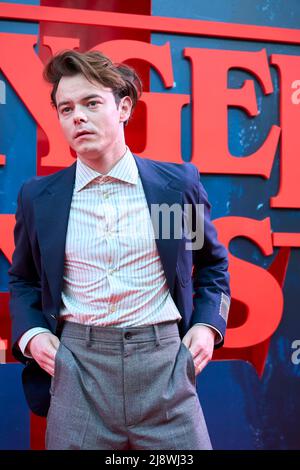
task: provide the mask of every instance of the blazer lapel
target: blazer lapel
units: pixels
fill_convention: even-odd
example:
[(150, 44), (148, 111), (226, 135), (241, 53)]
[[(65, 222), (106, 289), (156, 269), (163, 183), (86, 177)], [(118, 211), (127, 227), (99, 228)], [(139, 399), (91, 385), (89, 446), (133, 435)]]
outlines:
[(52, 296), (57, 315), (59, 314), (63, 277), (65, 250), (66, 235), (75, 179), (76, 161), (72, 166), (59, 173), (34, 200), (38, 239), (40, 244), (41, 256), (45, 271), (49, 282), (49, 286)]
[[(171, 176), (169, 177), (159, 169), (159, 162), (156, 164), (146, 159), (143, 159), (134, 155), (135, 160), (139, 171), (149, 210), (151, 216), (152, 210), (152, 205), (159, 205), (166, 204), (169, 208), (174, 204), (179, 205), (182, 209), (182, 189), (178, 180), (174, 181)], [(168, 238), (163, 238), (163, 233), (161, 231), (156, 236), (156, 243), (166, 277), (168, 286), (172, 295), (176, 273), (177, 256), (180, 239), (172, 235)]]

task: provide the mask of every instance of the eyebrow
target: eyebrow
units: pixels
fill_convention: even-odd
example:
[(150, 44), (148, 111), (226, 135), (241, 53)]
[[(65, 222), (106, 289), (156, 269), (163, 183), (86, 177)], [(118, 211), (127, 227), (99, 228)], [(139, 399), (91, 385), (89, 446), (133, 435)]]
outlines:
[[(91, 94), (82, 98), (80, 101), (86, 101), (93, 98), (99, 98), (103, 100), (104, 100), (103, 96), (102, 96), (98, 94)], [(66, 100), (59, 103), (58, 102), (57, 108), (59, 108), (72, 102), (72, 100)]]

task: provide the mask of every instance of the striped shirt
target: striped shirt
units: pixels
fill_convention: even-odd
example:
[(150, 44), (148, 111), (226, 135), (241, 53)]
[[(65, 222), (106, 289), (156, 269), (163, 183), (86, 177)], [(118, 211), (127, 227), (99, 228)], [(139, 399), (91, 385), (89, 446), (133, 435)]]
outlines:
[(142, 184), (135, 161), (128, 147), (126, 153), (105, 176), (85, 165), (80, 159), (77, 160), (75, 184), (70, 211), (66, 241), (62, 297), (60, 316), (66, 320), (89, 325), (124, 327), (146, 325), (180, 319), (180, 314), (172, 298), (166, 283), (166, 279), (156, 244), (150, 215)]

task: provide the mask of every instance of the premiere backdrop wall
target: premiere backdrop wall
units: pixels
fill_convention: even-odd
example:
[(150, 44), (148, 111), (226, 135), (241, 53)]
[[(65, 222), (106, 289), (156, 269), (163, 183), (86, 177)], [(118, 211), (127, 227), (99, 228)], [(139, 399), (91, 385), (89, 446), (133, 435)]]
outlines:
[(21, 383), (22, 365), (16, 363), (11, 354), (7, 274), (13, 250), (13, 232), (17, 193), (23, 181), (35, 175), (46, 175), (72, 163), (74, 158), (62, 139), (49, 98), (49, 89), (41, 79), (42, 65), (52, 53), (64, 48), (99, 49), (117, 61), (127, 61), (135, 66), (142, 76), (145, 90), (132, 122), (126, 131), (129, 145), (134, 152), (146, 158), (176, 162), (191, 161), (199, 168), (212, 205), (212, 213), (220, 238), (229, 249), (233, 299), (224, 349), (216, 352), (212, 361), (198, 378), (197, 387), (215, 449), (296, 449), (300, 447), (299, 421), (300, 417), (300, 332), (298, 290), (300, 274), (300, 227), (299, 220), (300, 198), (299, 130), (300, 122), (300, 3), (296, 0), (190, 0), (183, 4), (179, 0), (103, 1), (105, 0), (0, 2), (0, 359), (0, 449), (43, 449), (45, 421), (30, 414), (23, 395)]

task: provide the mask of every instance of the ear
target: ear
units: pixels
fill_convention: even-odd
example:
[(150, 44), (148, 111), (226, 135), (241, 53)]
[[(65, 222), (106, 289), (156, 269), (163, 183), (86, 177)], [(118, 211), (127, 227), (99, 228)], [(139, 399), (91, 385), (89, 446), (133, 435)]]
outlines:
[(132, 101), (130, 97), (128, 96), (126, 96), (122, 98), (119, 104), (120, 114), (120, 122), (127, 122), (130, 117), (132, 108)]

